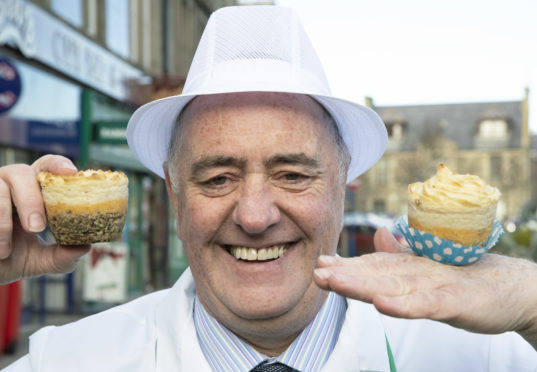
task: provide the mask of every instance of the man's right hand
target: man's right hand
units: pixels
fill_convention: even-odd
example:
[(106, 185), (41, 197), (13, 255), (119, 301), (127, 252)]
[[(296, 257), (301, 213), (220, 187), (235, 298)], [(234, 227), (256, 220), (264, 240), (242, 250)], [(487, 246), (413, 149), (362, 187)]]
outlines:
[(46, 244), (37, 234), (46, 228), (46, 218), (44, 204), (37, 176), (40, 171), (48, 171), (55, 174), (72, 174), (76, 172), (76, 168), (70, 160), (64, 157), (56, 155), (45, 155), (37, 160), (30, 166), (23, 164), (8, 165), (0, 168), (0, 283), (7, 283), (24, 277), (40, 275), (46, 273), (66, 273), (74, 270), (77, 259), (89, 251), (90, 246), (63, 246), (56, 244)]

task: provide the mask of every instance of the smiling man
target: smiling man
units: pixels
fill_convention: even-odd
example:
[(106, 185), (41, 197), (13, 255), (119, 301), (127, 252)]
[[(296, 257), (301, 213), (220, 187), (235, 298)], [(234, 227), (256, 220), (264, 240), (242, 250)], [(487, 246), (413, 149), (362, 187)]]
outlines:
[[(378, 160), (387, 146), (386, 128), (378, 116), (366, 107), (332, 96), (320, 63), (295, 13), (289, 9), (269, 5), (223, 8), (211, 16), (191, 66), (183, 94), (152, 102), (138, 109), (129, 122), (128, 142), (135, 155), (148, 168), (165, 179), (177, 220), (178, 237), (183, 242), (190, 266), (172, 288), (154, 293), (67, 326), (44, 328), (31, 336), (30, 353), (11, 366), (7, 371), (126, 371), (308, 371), (537, 371), (537, 265), (531, 262), (488, 254), (478, 262), (463, 268), (439, 264), (403, 249), (385, 229), (375, 234), (376, 253), (357, 258), (341, 258), (334, 255), (342, 225), (345, 184), (359, 176)], [(30, 165), (12, 165), (0, 168), (0, 282), (42, 273), (69, 271), (86, 249), (43, 244), (35, 233), (45, 228), (43, 202), (35, 177), (41, 169), (60, 174), (74, 173), (73, 164), (63, 157), (47, 155)], [(35, 214), (41, 216), (41, 225), (30, 225)], [(18, 213), (10, 213), (12, 200)]]
[(324, 109), (309, 96), (275, 93), (237, 93), (198, 97), (189, 104), (181, 116), (178, 127), (167, 164), (167, 184), (178, 219), (178, 234), (184, 245), (195, 282), (197, 295), (205, 309), (229, 329), (267, 355), (275, 356), (283, 352), (319, 311), (327, 295), (311, 279), (319, 255), (334, 255), (342, 223), (346, 168), (347, 153), (338, 151), (337, 130)]

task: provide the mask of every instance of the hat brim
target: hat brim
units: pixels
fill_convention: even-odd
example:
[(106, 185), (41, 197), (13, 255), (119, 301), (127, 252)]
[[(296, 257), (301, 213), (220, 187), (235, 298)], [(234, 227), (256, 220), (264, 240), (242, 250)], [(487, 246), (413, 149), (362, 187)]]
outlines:
[[(295, 94), (305, 94), (315, 99), (330, 113), (338, 125), (342, 137), (351, 155), (351, 161), (347, 175), (347, 182), (352, 181), (367, 170), (380, 159), (387, 146), (388, 138), (386, 128), (378, 114), (368, 107), (336, 97), (311, 94), (300, 92), (284, 92)], [(167, 159), (168, 148), (173, 127), (179, 114), (188, 103), (197, 96), (223, 93), (221, 92), (205, 92), (166, 97), (146, 104), (136, 110), (129, 121), (127, 131), (127, 141), (136, 158), (151, 171), (164, 178), (163, 164)], [(275, 92), (270, 89), (266, 92)]]

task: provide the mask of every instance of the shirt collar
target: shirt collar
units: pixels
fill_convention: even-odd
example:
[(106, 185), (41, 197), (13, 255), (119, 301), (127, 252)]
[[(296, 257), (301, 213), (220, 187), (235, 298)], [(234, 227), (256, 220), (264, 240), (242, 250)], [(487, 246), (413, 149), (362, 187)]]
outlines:
[(282, 354), (275, 358), (270, 358), (257, 351), (222, 325), (206, 311), (196, 295), (194, 307), (194, 323), (199, 343), (205, 357), (214, 371), (226, 371), (233, 370), (248, 371), (265, 360), (276, 360), (300, 371), (319, 371), (328, 359), (337, 341), (345, 317), (346, 305), (345, 298), (330, 291), (327, 299), (314, 319)]

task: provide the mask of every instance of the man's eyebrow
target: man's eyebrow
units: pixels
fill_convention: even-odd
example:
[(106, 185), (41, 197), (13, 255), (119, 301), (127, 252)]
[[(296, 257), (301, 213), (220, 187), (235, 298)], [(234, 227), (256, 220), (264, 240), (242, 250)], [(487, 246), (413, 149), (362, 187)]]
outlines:
[(218, 156), (211, 156), (205, 157), (193, 163), (191, 167), (191, 177), (195, 178), (208, 169), (219, 167), (230, 167), (244, 168), (246, 163), (245, 159), (239, 159), (234, 157), (228, 156)]
[(284, 164), (295, 165), (300, 165), (305, 166), (311, 168), (320, 168), (320, 161), (316, 159), (303, 153), (291, 153), (289, 154), (278, 154), (272, 157), (265, 162), (265, 167), (269, 168), (273, 166)]

